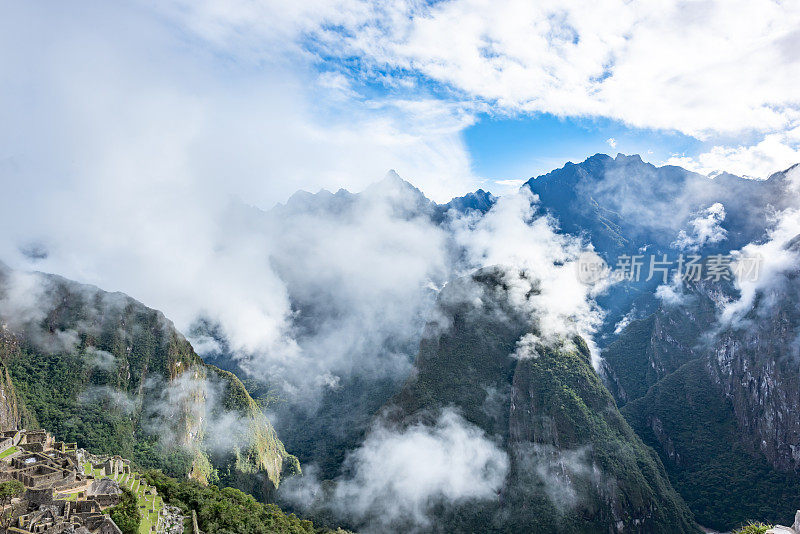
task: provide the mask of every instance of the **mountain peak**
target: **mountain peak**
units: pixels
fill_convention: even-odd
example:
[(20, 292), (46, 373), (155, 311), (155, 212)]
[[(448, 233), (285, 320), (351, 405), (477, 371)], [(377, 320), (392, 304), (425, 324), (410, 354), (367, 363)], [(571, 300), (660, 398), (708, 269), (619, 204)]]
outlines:
[(589, 162), (604, 162), (614, 160), (608, 154), (602, 153), (597, 153), (585, 159), (584, 163)]
[(618, 153), (614, 159), (615, 162), (636, 163), (644, 163), (640, 155), (638, 154), (627, 155), (622, 153)]
[(429, 202), (423, 193), (419, 189), (409, 182), (403, 179), (395, 170), (391, 169), (386, 174), (382, 180), (372, 184), (365, 189), (363, 193), (367, 196), (374, 194), (392, 195), (394, 196), (401, 195), (405, 196), (410, 195), (419, 199), (424, 199)]
[(463, 196), (454, 198), (442, 206), (446, 210), (454, 209), (462, 213), (470, 210), (476, 210), (485, 213), (496, 203), (497, 198), (489, 192), (479, 188), (477, 191), (468, 193)]
[(407, 183), (394, 169), (390, 169), (385, 175), (383, 180), (386, 181), (394, 182)]

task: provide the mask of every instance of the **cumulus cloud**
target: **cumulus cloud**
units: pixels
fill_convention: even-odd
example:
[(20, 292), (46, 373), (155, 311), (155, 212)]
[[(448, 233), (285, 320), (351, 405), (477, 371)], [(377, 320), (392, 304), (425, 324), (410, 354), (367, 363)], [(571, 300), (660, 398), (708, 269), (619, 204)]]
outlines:
[(453, 503), (475, 500), (497, 499), (508, 470), (508, 457), (497, 444), (451, 409), (445, 409), (433, 425), (416, 424), (404, 429), (396, 429), (380, 423), (371, 431), (361, 446), (350, 454), (345, 462), (350, 472), (326, 489), (310, 476), (285, 482), (281, 495), (302, 506), (324, 508), (358, 523), (360, 532), (383, 532), (402, 526), (405, 531), (414, 532), (430, 523), (429, 514), (434, 506), (444, 500)]
[(631, 309), (631, 311), (624, 315), (614, 326), (614, 334), (617, 335), (621, 333), (631, 322), (635, 317), (635, 311)]
[(317, 9), (297, 8), (283, 12), (272, 2), (181, 2), (165, 3), (163, 9), (202, 38), (229, 52), (263, 55), (272, 41), (268, 22), (279, 19), (285, 29), (282, 35), (315, 57), (360, 58), (333, 66), (348, 76), (380, 83), (394, 91), (444, 86), (451, 90), (448, 97), (500, 113), (551, 113), (562, 116), (603, 116), (638, 127), (676, 130), (701, 139), (724, 139), (724, 135), (756, 132), (754, 145), (718, 145), (707, 153), (684, 161), (697, 169), (732, 170), (740, 174), (761, 176), (797, 161), (798, 139), (786, 140), (787, 133), (798, 127), (800, 112), (794, 81), (800, 74), (793, 53), (799, 42), (800, 8), (790, 3), (738, 0), (733, 4), (673, 1), (647, 4), (624, 2), (546, 2), (461, 0), (429, 4), (403, 0), (379, 4), (357, 0), (338, 1)]
[(542, 341), (540, 337), (532, 333), (528, 333), (521, 337), (516, 343), (515, 352), (511, 355), (515, 358), (521, 360), (526, 359), (537, 359), (539, 355), (537, 347)]
[(683, 285), (679, 276), (675, 276), (673, 279), (671, 284), (664, 284), (657, 287), (655, 294), (655, 296), (659, 299), (667, 306), (676, 306), (684, 303), (686, 296), (683, 292)]
[(526, 187), (515, 194), (502, 197), (486, 215), (479, 219), (465, 218), (455, 223), (455, 239), (465, 250), (471, 264), (482, 266), (496, 265), (510, 267), (505, 280), (509, 288), (509, 297), (512, 304), (527, 311), (534, 320), (543, 340), (549, 343), (578, 334), (583, 335), (591, 344), (591, 336), (602, 317), (591, 296), (606, 288), (604, 283), (594, 285), (580, 284), (578, 278), (578, 263), (583, 252), (581, 240), (557, 232), (557, 222), (548, 216), (535, 217), (536, 198)]
[(676, 241), (672, 244), (682, 250), (696, 251), (708, 244), (714, 244), (722, 241), (727, 237), (727, 232), (721, 225), (725, 219), (726, 215), (725, 209), (722, 203), (717, 202), (705, 209), (695, 218), (689, 221), (688, 226), (688, 230), (681, 230), (678, 235)]
[(760, 141), (752, 145), (743, 144), (731, 146), (723, 145), (717, 145), (695, 156), (674, 155), (667, 160), (668, 164), (677, 165), (702, 174), (713, 175), (724, 171), (750, 178), (766, 178), (774, 172), (788, 168), (800, 161), (800, 127), (795, 127), (788, 131), (768, 134)]

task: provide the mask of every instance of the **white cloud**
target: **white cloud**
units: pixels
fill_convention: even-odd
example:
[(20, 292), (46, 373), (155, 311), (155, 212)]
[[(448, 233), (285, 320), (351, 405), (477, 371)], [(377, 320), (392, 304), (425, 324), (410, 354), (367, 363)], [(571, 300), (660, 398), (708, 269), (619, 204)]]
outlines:
[[(377, 326), (366, 335), (353, 335), (352, 343), (370, 341), (404, 310), (393, 332), (406, 332), (409, 317), (424, 322), (414, 288), (425, 286), (442, 253), (441, 240), (418, 221), (404, 221), (380, 211), (386, 206), (379, 200), (360, 220), (333, 222), (309, 217), (305, 226), (259, 228), (237, 224), (245, 209), (237, 200), (267, 208), (301, 188), (363, 189), (393, 167), (440, 200), (477, 187), (459, 132), (473, 119), (457, 105), (426, 98), (386, 99), (358, 96), (339, 73), (320, 74), (294, 40), (306, 25), (286, 22), (307, 13), (339, 13), (347, 19), (346, 10), (310, 5), (289, 9), (284, 5), (194, 3), (180, 12), (188, 16), (177, 26), (169, 14), (159, 16), (162, 5), (135, 6), (85, 1), (73, 6), (17, 2), (4, 7), (0, 26), (0, 146), (0, 214), (0, 258), (17, 268), (33, 268), (129, 294), (164, 312), (185, 332), (201, 312), (219, 321), (236, 349), (270, 354), (273, 362), (289, 361), (302, 351), (291, 328), (295, 315), (286, 283), (270, 264), (291, 236), (310, 244), (303, 264), (309, 279), (324, 271), (334, 287), (350, 289), (348, 327), (369, 324)], [(221, 54), (218, 47), (230, 45), (238, 36), (224, 20), (235, 15), (248, 25), (268, 10), (263, 31), (269, 34), (269, 59), (255, 46), (234, 55)], [(33, 242), (47, 252), (33, 262), (19, 251)], [(337, 345), (332, 325), (325, 348), (344, 352), (345, 344)], [(397, 274), (397, 279), (374, 286), (376, 275)]]
[(347, 518), (361, 522), (359, 532), (386, 532), (403, 524), (403, 531), (412, 531), (429, 524), (429, 513), (439, 501), (456, 502), (472, 499), (495, 499), (504, 482), (508, 467), (508, 458), (505, 452), (479, 429), (448, 408), (439, 417), (434, 425), (416, 424), (402, 430), (379, 425), (371, 431), (360, 448), (351, 453), (344, 463), (351, 468), (348, 475), (338, 480), (331, 494), (326, 493), (311, 476), (290, 480), (281, 487), (282, 495), (302, 505), (327, 507)]
[(520, 179), (503, 179), (501, 180), (494, 180), (491, 191), (497, 195), (501, 196), (514, 193), (524, 184), (526, 180)]
[[(407, 1), (377, 4), (355, 0), (335, 3), (317, 12), (302, 7), (278, 15), (295, 33), (316, 36), (315, 44), (327, 53), (344, 56), (355, 54), (365, 60), (364, 76), (390, 76), (396, 84), (421, 75), (508, 110), (545, 111), (565, 115), (602, 115), (618, 118), (636, 126), (674, 129), (694, 135), (712, 132), (731, 132), (746, 128), (779, 129), (796, 120), (798, 100), (794, 89), (799, 67), (792, 54), (800, 41), (800, 7), (790, 3), (738, 0), (732, 3), (694, 2), (627, 3), (620, 0), (599, 3), (583, 1), (566, 6), (561, 2), (461, 0), (430, 5)], [(218, 38), (221, 28), (239, 31), (250, 44), (266, 42), (264, 24), (276, 12), (274, 2), (248, 2), (249, 10), (214, 2), (203, 2), (198, 9), (187, 6), (185, 18), (198, 33), (227, 48), (232, 43)], [(330, 30), (333, 23), (345, 28), (340, 32)], [(236, 38), (232, 46), (243, 46)]]
[(683, 303), (686, 298), (682, 291), (682, 284), (679, 277), (675, 277), (670, 284), (659, 285), (655, 292), (656, 297), (660, 299), (665, 306), (676, 306)]
[[(534, 320), (545, 343), (550, 343), (577, 333), (583, 336), (591, 346), (593, 333), (601, 318), (591, 296), (604, 289), (603, 284), (592, 286), (579, 283), (577, 264), (583, 251), (580, 240), (556, 232), (556, 222), (548, 216), (534, 217), (537, 199), (526, 187), (513, 194), (501, 197), (489, 212), (478, 221), (467, 218), (455, 222), (455, 239), (467, 252), (470, 265), (510, 267), (505, 280), (512, 304), (528, 312)], [(531, 295), (532, 283), (538, 284), (540, 290)], [(595, 364), (597, 355), (594, 349)]]
[(726, 215), (725, 209), (722, 203), (717, 202), (705, 209), (696, 217), (688, 222), (689, 228), (680, 231), (673, 245), (683, 250), (696, 251), (706, 245), (718, 243), (726, 239), (728, 233), (721, 225), (725, 219)]
[[(548, 112), (561, 115), (610, 117), (640, 127), (674, 129), (699, 137), (750, 130), (769, 136), (760, 152), (789, 160), (796, 148), (798, 62), (794, 61), (799, 7), (760, 0), (723, 6), (711, 3), (582, 3), (458, 0), (427, 5), (414, 2), (314, 1), (291, 4), (272, 0), (178, 1), (123, 4), (85, 1), (69, 6), (14, 2), (5, 7), (0, 22), (0, 195), (0, 256), (16, 267), (34, 267), (129, 294), (166, 312), (184, 332), (201, 311), (218, 320), (240, 349), (268, 352), (279, 363), (304, 352), (292, 328), (296, 315), (286, 274), (274, 272), (273, 260), (292, 237), (312, 243), (301, 262), (309, 278), (329, 267), (327, 282), (352, 294), (348, 327), (367, 317), (374, 333), (403, 333), (413, 320), (383, 329), (395, 319), (419, 312), (424, 299), (397, 300), (409, 287), (427, 287), (442, 269), (441, 236), (417, 221), (400, 221), (372, 212), (358, 223), (334, 225), (311, 217), (314, 227), (248, 229), (231, 221), (231, 198), (266, 208), (301, 188), (361, 189), (392, 167), (437, 200), (478, 187), (461, 134), (477, 112), (504, 114)], [(554, 257), (571, 262), (573, 245), (556, 241), (546, 220), (525, 225), (527, 198), (513, 197), (466, 234), (475, 265), (495, 262), (530, 268), (547, 283), (541, 301), (556, 332), (569, 320), (583, 324), (592, 314), (572, 269), (552, 269)], [(332, 354), (347, 354), (343, 336), (330, 335), (318, 346)], [(33, 265), (18, 252), (36, 242), (48, 255)], [(402, 281), (392, 288), (368, 275), (384, 268)], [(743, 151), (741, 169), (757, 165), (760, 153)], [(310, 378), (337, 376), (323, 365)], [(359, 241), (350, 237), (374, 229)], [(399, 254), (385, 254), (390, 242)]]
[(607, 138), (606, 143), (612, 148), (616, 148), (617, 144), (617, 142), (615, 138), (612, 137), (608, 139)]
[[(263, 58), (276, 38), (271, 26), (281, 25), (278, 35), (309, 55), (321, 58), (354, 79), (377, 82), (401, 94), (444, 87), (445, 99), (467, 102), (474, 110), (513, 114), (546, 112), (562, 116), (608, 117), (635, 127), (674, 130), (705, 140), (746, 133), (763, 140), (746, 146), (720, 144), (702, 156), (680, 160), (697, 169), (724, 170), (760, 177), (797, 161), (798, 144), (781, 138), (800, 125), (800, 103), (795, 86), (800, 73), (795, 51), (800, 45), (800, 4), (762, 0), (635, 3), (618, 0), (595, 2), (584, 0), (567, 4), (554, 0), (532, 3), (525, 0), (456, 0), (431, 4), (402, 0), (382, 4), (359, 0), (341, 0), (330, 3), (311, 2), (286, 10), (271, 0), (191, 3), (182, 0), (158, 6), (180, 24), (220, 49), (252, 59)], [(334, 60), (356, 58), (359, 62), (348, 61), (346, 70)]]
[(751, 178), (766, 178), (774, 172), (786, 169), (792, 165), (800, 162), (800, 127), (795, 127), (789, 131), (769, 134), (756, 144), (729, 146), (721, 145), (713, 146), (708, 150), (695, 156), (674, 155), (667, 160), (666, 164), (677, 165), (702, 174), (712, 175), (724, 171)]
[(517, 188), (521, 187), (526, 181), (522, 179), (504, 179), (502, 180), (495, 180), (495, 184), (496, 183), (502, 186)]
[(759, 295), (765, 296), (763, 306), (769, 306), (775, 297), (775, 291), (779, 291), (788, 271), (797, 269), (800, 254), (796, 247), (792, 248), (786, 246), (800, 234), (800, 194), (800, 168), (795, 168), (787, 174), (786, 190), (785, 194), (795, 202), (792, 206), (776, 214), (774, 224), (766, 241), (748, 244), (741, 250), (732, 267), (735, 277), (735, 284), (740, 293), (739, 298), (724, 305), (721, 317), (722, 324), (739, 324), (751, 309)]

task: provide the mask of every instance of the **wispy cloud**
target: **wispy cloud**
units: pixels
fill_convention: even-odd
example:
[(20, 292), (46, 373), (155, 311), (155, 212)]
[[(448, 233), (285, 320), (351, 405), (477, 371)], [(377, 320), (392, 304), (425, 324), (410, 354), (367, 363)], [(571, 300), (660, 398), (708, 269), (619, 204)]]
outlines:
[(345, 462), (350, 473), (324, 488), (311, 472), (301, 479), (289, 480), (282, 488), (282, 496), (305, 508), (326, 509), (357, 524), (362, 532), (385, 532), (399, 529), (413, 533), (430, 524), (430, 514), (440, 502), (456, 503), (471, 500), (495, 500), (504, 482), (509, 465), (508, 455), (481, 430), (468, 422), (453, 410), (447, 408), (433, 425), (416, 424), (404, 429), (396, 429), (380, 423), (373, 428), (361, 446), (349, 455)]

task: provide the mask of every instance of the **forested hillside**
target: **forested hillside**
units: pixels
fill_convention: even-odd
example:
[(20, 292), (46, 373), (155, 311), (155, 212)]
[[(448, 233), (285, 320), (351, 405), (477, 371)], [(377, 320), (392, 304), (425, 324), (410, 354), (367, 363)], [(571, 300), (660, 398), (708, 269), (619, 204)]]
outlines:
[(61, 440), (79, 443), (80, 447), (106, 454), (121, 454), (145, 468), (158, 468), (177, 476), (234, 485), (263, 497), (279, 485), (282, 476), (299, 472), (298, 460), (286, 452), (272, 427), (237, 377), (204, 363), (187, 341), (163, 315), (124, 295), (108, 293), (54, 276), (13, 272), (5, 268), (0, 273), (0, 297), (3, 325), (0, 341), (4, 380), (2, 384), (4, 424), (47, 428)]

